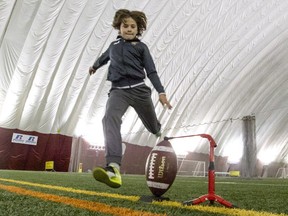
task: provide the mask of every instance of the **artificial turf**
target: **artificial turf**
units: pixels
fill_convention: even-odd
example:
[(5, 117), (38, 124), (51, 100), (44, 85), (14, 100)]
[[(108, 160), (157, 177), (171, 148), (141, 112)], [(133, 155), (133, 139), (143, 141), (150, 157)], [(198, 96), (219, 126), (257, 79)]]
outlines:
[[(169, 198), (170, 202), (144, 202), (142, 198), (153, 197), (146, 184), (145, 176), (133, 175), (122, 175), (123, 183), (121, 188), (117, 189), (113, 189), (95, 181), (90, 173), (69, 173), (47, 172), (25, 171), (0, 170), (0, 215), (6, 216), (29, 215), (118, 215), (127, 215), (150, 215), (163, 214), (176, 216), (193, 215), (209, 215), (213, 216), (220, 215), (262, 215), (260, 216), (288, 215), (288, 179), (277, 179), (267, 178), (247, 179), (227, 177), (216, 177), (215, 192), (224, 199), (232, 203), (239, 208), (233, 209), (226, 208), (217, 202), (211, 205), (209, 201), (196, 205), (185, 207), (182, 203), (199, 197), (208, 193), (208, 185), (207, 178), (187, 177), (179, 177), (177, 176), (172, 186), (162, 197)], [(57, 196), (54, 200), (48, 197)], [(47, 197), (47, 200), (40, 197), (42, 196)], [(22, 190), (22, 194), (16, 192)], [(97, 211), (96, 205), (100, 205)]]

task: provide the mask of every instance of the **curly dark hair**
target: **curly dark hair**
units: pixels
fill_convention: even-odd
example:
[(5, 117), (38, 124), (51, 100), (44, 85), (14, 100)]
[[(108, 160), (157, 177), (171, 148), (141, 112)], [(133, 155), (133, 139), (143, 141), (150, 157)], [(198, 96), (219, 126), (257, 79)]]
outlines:
[(130, 11), (126, 9), (118, 9), (120, 10), (116, 11), (112, 25), (115, 29), (120, 30), (120, 27), (121, 23), (125, 23), (125, 19), (131, 17), (137, 24), (137, 36), (141, 36), (144, 30), (145, 32), (147, 24), (147, 19), (146, 14), (140, 11)]

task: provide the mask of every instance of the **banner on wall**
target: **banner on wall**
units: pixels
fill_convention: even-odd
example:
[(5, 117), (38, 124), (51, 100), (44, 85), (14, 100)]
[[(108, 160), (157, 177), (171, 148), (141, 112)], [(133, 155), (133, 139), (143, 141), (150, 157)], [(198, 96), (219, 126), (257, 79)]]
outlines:
[(12, 139), (11, 142), (14, 143), (24, 144), (31, 145), (37, 145), (38, 137), (38, 136), (27, 135), (25, 134), (13, 133)]

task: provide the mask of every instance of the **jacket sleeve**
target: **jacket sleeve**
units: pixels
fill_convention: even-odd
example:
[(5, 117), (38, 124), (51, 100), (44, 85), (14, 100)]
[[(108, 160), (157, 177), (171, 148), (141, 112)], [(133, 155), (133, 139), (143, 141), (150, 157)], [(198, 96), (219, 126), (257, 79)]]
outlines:
[(110, 45), (109, 48), (103, 53), (101, 55), (94, 63), (93, 65), (93, 69), (97, 70), (99, 68), (106, 64), (107, 64), (107, 63), (110, 59), (109, 55)]
[(143, 60), (144, 66), (147, 76), (158, 93), (165, 93), (164, 87), (163, 86), (157, 73), (155, 65), (153, 59), (147, 46), (145, 45), (147, 44), (142, 43), (144, 48), (143, 49)]

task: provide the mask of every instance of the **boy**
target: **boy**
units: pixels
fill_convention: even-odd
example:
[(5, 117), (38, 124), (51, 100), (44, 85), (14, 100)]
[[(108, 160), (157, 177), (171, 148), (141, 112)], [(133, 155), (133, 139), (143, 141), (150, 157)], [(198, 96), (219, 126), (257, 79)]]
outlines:
[(138, 39), (146, 29), (147, 19), (145, 13), (138, 11), (131, 11), (124, 9), (120, 9), (115, 14), (112, 26), (119, 31), (119, 35), (115, 41), (111, 43), (109, 47), (95, 62), (89, 69), (90, 76), (95, 73), (97, 69), (104, 65), (110, 60), (107, 79), (113, 83), (109, 93), (109, 97), (106, 106), (106, 111), (102, 120), (105, 140), (105, 154), (107, 165), (105, 168), (98, 167), (93, 170), (93, 175), (96, 180), (106, 184), (111, 187), (116, 188), (120, 187), (122, 183), (120, 172), (120, 168), (122, 156), (122, 147), (121, 128), (122, 118), (129, 106), (133, 107), (149, 132), (153, 133), (157, 137), (161, 136), (161, 125), (157, 119), (153, 103), (151, 97), (151, 89), (145, 85), (144, 81), (146, 74), (159, 94), (159, 99), (162, 105), (171, 109), (172, 107), (166, 97), (165, 92), (158, 75), (148, 47)]

